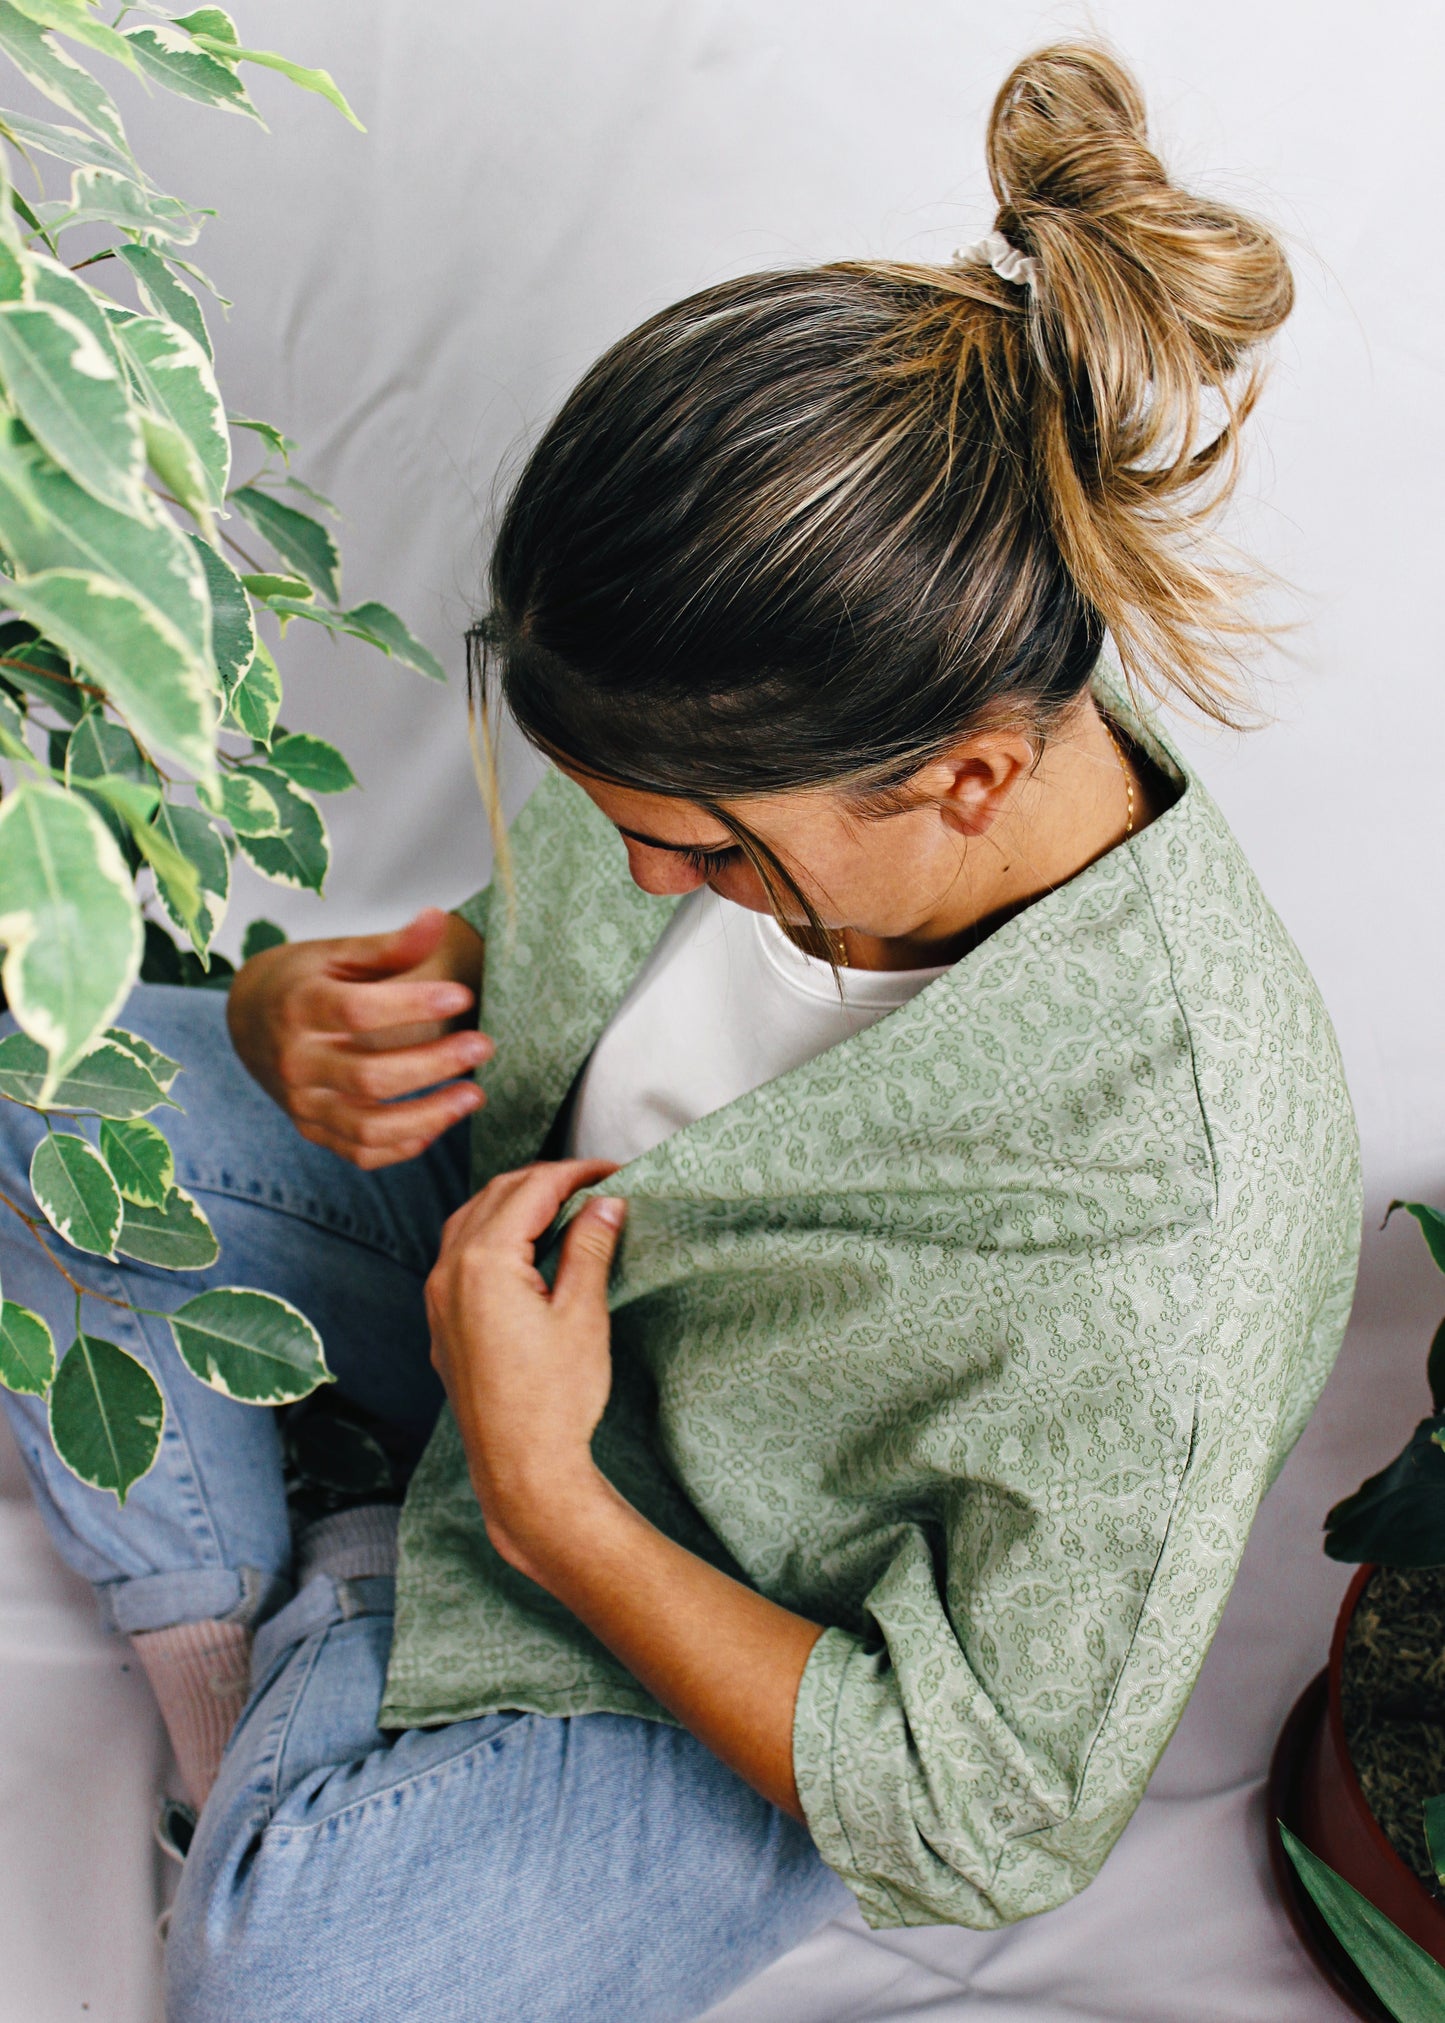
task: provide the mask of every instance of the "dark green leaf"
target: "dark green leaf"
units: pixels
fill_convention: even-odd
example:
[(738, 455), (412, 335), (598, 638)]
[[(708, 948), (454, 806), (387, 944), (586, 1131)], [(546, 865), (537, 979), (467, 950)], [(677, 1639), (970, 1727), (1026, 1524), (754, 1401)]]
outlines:
[(28, 304), (0, 302), (0, 376), (21, 420), (74, 481), (95, 498), (125, 514), (145, 511), (142, 487), (144, 455), (139, 423), (112, 357), (83, 322), (69, 312), (44, 303)]
[(43, 27), (56, 30), (85, 45), (111, 57), (133, 72), (138, 68), (123, 38), (114, 29), (95, 19), (86, 0), (11, 0), (18, 10)]
[(331, 1379), (318, 1333), (304, 1315), (279, 1297), (249, 1289), (223, 1288), (202, 1293), (176, 1310), (169, 1318), (181, 1355), (195, 1376), (224, 1395), (249, 1403), (275, 1405), (297, 1400)]
[(0, 1094), (25, 1104), (68, 1112), (86, 1112), (106, 1117), (129, 1118), (141, 1116), (168, 1100), (143, 1060), (107, 1037), (88, 1053), (42, 1102), (47, 1064), (44, 1051), (27, 1033), (15, 1032), (0, 1039)]
[(47, 642), (40, 640), (33, 627), (19, 620), (0, 625), (0, 676), (7, 685), (54, 709), (70, 723), (77, 722), (90, 703), (83, 689), (77, 685), (67, 661)]
[(284, 945), (287, 940), (285, 930), (276, 923), (264, 918), (257, 918), (250, 922), (244, 932), (241, 947), (241, 958), (243, 963), (250, 961), (252, 957), (271, 947)]
[(20, 1026), (47, 1049), (56, 1078), (76, 1063), (123, 1002), (136, 973), (141, 953), (141, 928), (130, 876), (114, 841), (96, 813), (79, 797), (54, 786), (25, 782), (0, 803), (0, 940), (8, 945), (2, 974), (6, 996)]
[(121, 1228), (121, 1199), (112, 1176), (98, 1152), (85, 1139), (69, 1132), (52, 1132), (39, 1142), (31, 1160), (30, 1183), (35, 1200), (58, 1234), (76, 1249), (105, 1256), (114, 1256), (116, 1238)]
[(341, 752), (324, 740), (306, 733), (290, 733), (277, 739), (271, 750), (270, 763), (294, 782), (314, 793), (325, 794), (340, 793), (358, 785), (355, 776)]
[(1399, 2023), (1439, 2023), (1445, 2012), (1445, 1969), (1281, 1825), (1279, 1829), (1288, 1853), (1306, 1889), (1357, 1967)]
[(48, 1326), (41, 1317), (12, 1301), (6, 1300), (0, 1314), (0, 1384), (14, 1393), (45, 1396), (54, 1378), (56, 1365), (53, 1340)]
[(100, 1130), (100, 1148), (124, 1201), (144, 1206), (162, 1208), (175, 1184), (174, 1162), (170, 1144), (158, 1127), (142, 1121), (104, 1122)]
[(292, 786), (281, 774), (258, 767), (247, 769), (253, 779), (260, 778), (275, 802), (283, 832), (276, 836), (237, 836), (239, 848), (263, 875), (284, 885), (321, 892), (329, 865), (329, 848), (325, 827), (318, 810), (303, 790)]
[(1423, 1203), (1394, 1200), (1390, 1205), (1385, 1218), (1386, 1223), (1396, 1211), (1402, 1209), (1416, 1219), (1420, 1225), (1433, 1260), (1441, 1270), (1445, 1272), (1445, 1212)]
[(209, 818), (200, 810), (167, 802), (158, 810), (154, 829), (195, 873), (195, 886), (177, 874), (175, 866), (153, 856), (158, 898), (175, 924), (189, 934), (201, 957), (205, 957), (225, 915), (230, 889), (230, 857)]
[(274, 659), (262, 641), (258, 641), (256, 652), (228, 698), (228, 722), (262, 746), (269, 744), (281, 702), (281, 683)]
[(1427, 1378), (1433, 1404), (1437, 1414), (1445, 1413), (1445, 1321), (1442, 1321), (1434, 1336), (1427, 1360)]
[(127, 1200), (117, 1246), (122, 1255), (168, 1270), (201, 1270), (215, 1262), (220, 1249), (202, 1211), (190, 1195), (178, 1187), (171, 1190), (163, 1208), (157, 1209)]
[(444, 682), (447, 678), (441, 663), (405, 629), (400, 620), (385, 607), (372, 601), (345, 612), (271, 593), (266, 600), (270, 609), (284, 621), (295, 616), (357, 639), (433, 679)]
[(1445, 1886), (1445, 1796), (1436, 1795), (1425, 1799), (1423, 1807), (1425, 1837), (1428, 1849), (1438, 1880)]
[(90, 710), (68, 737), (65, 764), (68, 785), (113, 778), (158, 788), (157, 775), (128, 731), (96, 710)]
[(1350, 1563), (1376, 1561), (1398, 1567), (1415, 1568), (1445, 1564), (1445, 1453), (1434, 1437), (1445, 1428), (1445, 1417), (1422, 1420), (1405, 1449), (1386, 1469), (1366, 1480), (1359, 1490), (1333, 1507), (1327, 1516), (1325, 1550), (1329, 1557)]
[(255, 418), (232, 414), (227, 417), (232, 427), (246, 430), (260, 436), (267, 445), (268, 449), (287, 460), (298, 446), (295, 441), (271, 424)]
[(213, 658), (228, 695), (256, 651), (257, 639), (249, 599), (240, 577), (211, 544), (192, 534), (190, 538), (207, 580), (211, 601)]
[(74, 317), (87, 327), (121, 374), (120, 356), (116, 348), (110, 317), (114, 307), (107, 299), (92, 291), (79, 276), (61, 263), (43, 254), (31, 252), (28, 265), (36, 299)]
[(145, 243), (117, 246), (117, 255), (133, 274), (143, 302), (153, 315), (179, 325), (193, 337), (209, 359), (213, 359), (213, 349), (201, 305), (193, 292), (176, 278), (173, 269), (159, 250)]
[(150, 24), (126, 30), (125, 35), (144, 72), (169, 90), (200, 103), (248, 115), (265, 125), (234, 70), (227, 64), (195, 47), (188, 35), (184, 35), (169, 23)]
[(155, 1047), (149, 1040), (124, 1028), (113, 1026), (107, 1029), (106, 1037), (116, 1042), (140, 1059), (163, 1092), (168, 1094), (181, 1071), (181, 1064)]
[[(336, 544), (328, 530), (320, 522), (253, 486), (242, 486), (230, 495), (230, 501), (286, 562), (319, 592), (334, 602), (339, 596), (340, 559)], [(0, 308), (0, 316), (33, 313)]]
[(164, 1418), (162, 1393), (142, 1364), (106, 1339), (80, 1334), (62, 1361), (50, 1392), (49, 1425), (56, 1452), (70, 1471), (92, 1487), (111, 1490), (122, 1504), (131, 1485), (147, 1473), (158, 1453)]

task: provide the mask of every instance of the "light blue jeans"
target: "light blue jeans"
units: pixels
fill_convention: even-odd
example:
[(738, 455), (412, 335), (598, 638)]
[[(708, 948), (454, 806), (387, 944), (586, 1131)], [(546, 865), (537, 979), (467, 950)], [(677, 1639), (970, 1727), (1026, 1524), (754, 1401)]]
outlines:
[[(84, 1321), (148, 1363), (168, 1398), (160, 1458), (123, 1507), (82, 1485), (53, 1456), (40, 1403), (2, 1393), (50, 1532), (65, 1559), (95, 1585), (109, 1622), (128, 1632), (226, 1616), (257, 1628), (251, 1694), (185, 1864), (166, 1949), (169, 2023), (667, 2023), (697, 2016), (852, 1901), (799, 1826), (763, 1800), (684, 1731), (629, 1717), (502, 1714), (432, 1730), (384, 1733), (375, 1726), (392, 1633), (392, 1582), (314, 1577), (296, 1594), (275, 1417), (224, 1399), (188, 1375), (163, 1324), (91, 1302)], [(369, 1176), (302, 1140), (235, 1061), (219, 993), (141, 986), (123, 1019), (187, 1067), (174, 1092), (186, 1114), (157, 1113), (175, 1149), (178, 1182), (200, 1198), (223, 1248), (216, 1268), (184, 1276), (69, 1254), (85, 1284), (165, 1310), (207, 1283), (247, 1283), (285, 1295), (317, 1323), (342, 1391), (422, 1445), (439, 1406), (421, 1297), (444, 1219), (466, 1196), (466, 1126), (448, 1134), (422, 1159)], [(7, 1216), (0, 1244), (3, 1293), (47, 1316), (62, 1351), (73, 1334), (73, 1297), (20, 1224)], [(0, 1103), (0, 1188), (18, 1200), (39, 1126), (27, 1113)]]

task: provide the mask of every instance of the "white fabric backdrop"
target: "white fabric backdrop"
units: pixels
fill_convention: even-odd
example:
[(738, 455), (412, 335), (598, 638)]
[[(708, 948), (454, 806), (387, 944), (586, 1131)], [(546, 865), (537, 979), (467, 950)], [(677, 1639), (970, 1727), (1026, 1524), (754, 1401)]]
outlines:
[[(1018, 53), (1059, 31), (1102, 28), (1140, 70), (1160, 137), (1178, 168), (1277, 219), (1296, 253), (1301, 300), (1260, 415), (1241, 532), (1296, 584), (1303, 629), (1267, 666), (1278, 723), (1249, 741), (1189, 734), (1191, 746), (1321, 982), (1339, 1028), (1363, 1129), (1372, 1215), (1356, 1322), (1324, 1404), (1264, 1511), (1220, 1641), (1144, 1811), (1096, 1887), (1069, 1909), (1000, 1939), (945, 1932), (888, 1944), (833, 1930), (727, 2008), (740, 2023), (973, 2014), (965, 1986), (1011, 2023), (1073, 2018), (1330, 2019), (1341, 2012), (1300, 1963), (1262, 1882), (1258, 1779), (1283, 1712), (1322, 1658), (1343, 1575), (1317, 1548), (1323, 1509), (1395, 1448), (1423, 1403), (1422, 1360), (1441, 1294), (1411, 1224), (1374, 1229), (1392, 1194), (1445, 1199), (1445, 1056), (1440, 1047), (1444, 733), (1439, 643), (1442, 286), (1434, 195), (1441, 183), (1442, 16), (1423, 0), (1389, 0), (1365, 13), (1332, 0), (1217, 0), (1209, 7), (1101, 0), (1088, 10), (1012, 0), (619, 0), (478, 0), (446, 9), (386, 0), (236, 0), (244, 38), (333, 68), (371, 129), (365, 140), (267, 75), (254, 82), (274, 135), (167, 101), (130, 114), (143, 158), (167, 185), (220, 209), (202, 259), (237, 305), (217, 344), (230, 404), (277, 420), (306, 445), (302, 470), (346, 510), (347, 592), (394, 602), (455, 672), (445, 693), (296, 627), (286, 645), (290, 723), (334, 735), (355, 761), (365, 792), (331, 804), (339, 859), (326, 906), (248, 880), (232, 924), (265, 911), (299, 934), (380, 926), (481, 884), (488, 856), (465, 748), (458, 638), (477, 593), (490, 509), (521, 449), (599, 348), (664, 301), (734, 271), (851, 253), (943, 256), (988, 225), (981, 133), (991, 94)], [(146, 2023), (156, 2014), (143, 1801), (156, 1761), (150, 1714), (12, 1494), (0, 1560), (0, 2021)]]

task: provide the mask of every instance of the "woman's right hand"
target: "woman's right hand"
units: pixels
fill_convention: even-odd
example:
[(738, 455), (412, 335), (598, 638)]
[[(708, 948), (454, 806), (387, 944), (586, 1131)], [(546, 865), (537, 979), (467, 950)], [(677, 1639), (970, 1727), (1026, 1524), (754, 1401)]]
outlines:
[(494, 1051), (489, 1037), (457, 1022), (474, 1008), (480, 992), (483, 942), (460, 917), (429, 907), (396, 933), (283, 944), (256, 955), (239, 970), (228, 996), (228, 1023), (237, 1054), (251, 1074), (293, 1120), (302, 1136), (369, 1171), (412, 1158), (485, 1100), (470, 1075)]

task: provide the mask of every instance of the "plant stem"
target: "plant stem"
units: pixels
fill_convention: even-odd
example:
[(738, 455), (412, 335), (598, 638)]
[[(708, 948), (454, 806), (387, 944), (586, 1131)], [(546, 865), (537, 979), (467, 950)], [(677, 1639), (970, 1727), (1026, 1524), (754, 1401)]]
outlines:
[(78, 1299), (83, 1296), (130, 1311), (143, 1311), (133, 1308), (128, 1301), (94, 1290), (83, 1285), (56, 1254), (40, 1231), (38, 1222), (5, 1193), (0, 1190), (0, 1203), (22, 1221), (45, 1253), (48, 1259), (74, 1291)]

